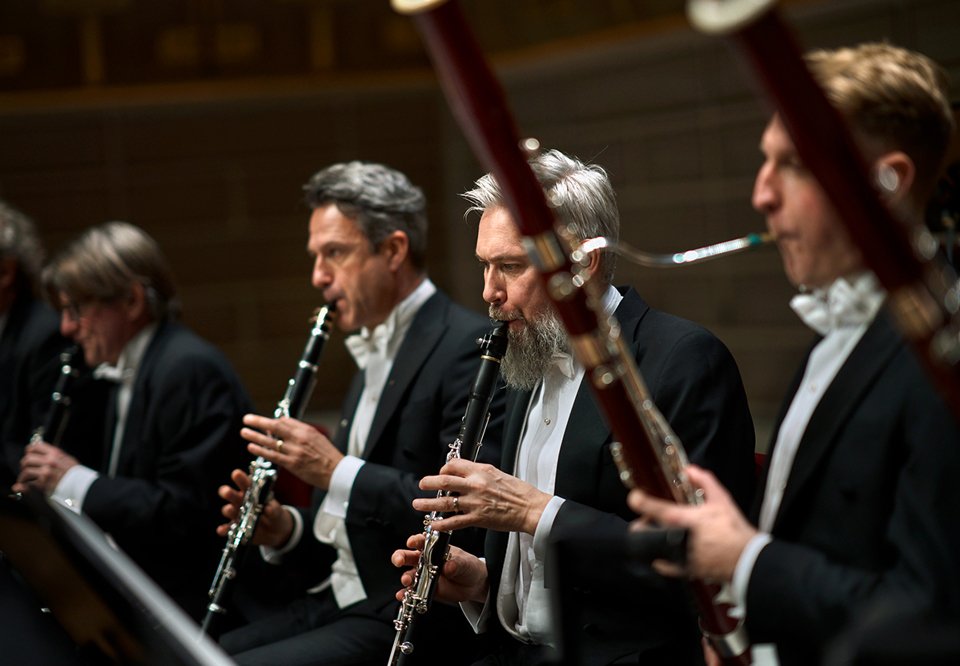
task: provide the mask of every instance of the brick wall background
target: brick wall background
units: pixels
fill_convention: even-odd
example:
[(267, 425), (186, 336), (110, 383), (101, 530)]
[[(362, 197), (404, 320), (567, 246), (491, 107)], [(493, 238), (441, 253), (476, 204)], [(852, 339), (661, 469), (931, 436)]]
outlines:
[[(409, 70), (322, 79), (267, 79), (0, 93), (0, 196), (36, 219), (51, 252), (88, 225), (121, 218), (144, 227), (164, 246), (180, 282), (186, 323), (227, 352), (262, 411), (271, 413), (293, 371), (308, 332), (308, 318), (321, 299), (309, 284), (310, 261), (305, 251), (308, 211), (299, 201), (301, 184), (316, 170), (338, 160), (379, 160), (402, 170), (425, 189), (431, 203), (430, 273), (436, 283), (464, 303), (482, 312), (480, 269), (473, 258), (475, 220), (465, 222), (459, 196), (481, 172), (460, 135), (429, 72)], [(748, 205), (754, 175), (760, 161), (757, 143), (768, 113), (719, 41), (692, 33), (681, 20), (642, 23), (502, 54), (494, 60), (525, 135), (608, 168), (619, 195), (624, 240), (646, 251), (675, 252), (762, 230), (763, 220)], [(792, 291), (783, 276), (777, 252), (770, 248), (685, 269), (653, 270), (620, 263), (617, 282), (634, 284), (652, 305), (706, 325), (727, 343), (740, 365), (763, 447), (781, 395), (811, 337), (786, 306)], [(786, 13), (805, 46), (835, 46), (882, 38), (927, 53), (949, 69), (960, 92), (960, 3), (950, 0), (847, 0), (790, 4)], [(311, 406), (320, 421), (337, 408), (354, 368), (336, 334), (321, 364), (321, 378)]]

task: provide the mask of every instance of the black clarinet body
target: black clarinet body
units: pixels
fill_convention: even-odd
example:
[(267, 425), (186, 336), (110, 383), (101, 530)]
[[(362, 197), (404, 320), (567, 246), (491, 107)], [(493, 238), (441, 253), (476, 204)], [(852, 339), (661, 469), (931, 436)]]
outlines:
[[(403, 666), (414, 650), (412, 639), (418, 618), (430, 609), (440, 568), (446, 559), (452, 533), (434, 530), (432, 524), (434, 520), (450, 516), (454, 513), (435, 512), (424, 516), (424, 531), (425, 543), (419, 559), (412, 585), (405, 593), (394, 624), (397, 631), (388, 663), (391, 666)], [(456, 458), (476, 459), (489, 418), (489, 407), (496, 390), (501, 360), (506, 352), (508, 341), (507, 334), (508, 322), (498, 320), (487, 335), (479, 341), (481, 346), (481, 362), (471, 386), (468, 402), (457, 439), (450, 446), (446, 461)], [(440, 491), (438, 497), (451, 496), (450, 492)]]
[[(219, 637), (227, 611), (226, 604), (232, 593), (236, 578), (248, 553), (251, 540), (263, 509), (273, 496), (273, 489), (277, 476), (277, 469), (266, 459), (259, 457), (249, 467), (250, 485), (246, 491), (235, 522), (231, 524), (222, 556), (208, 594), (210, 600), (201, 627), (204, 632), (215, 639)], [(314, 319), (314, 325), (293, 377), (289, 381), (285, 394), (275, 409), (274, 418), (289, 417), (300, 419), (308, 403), (317, 381), (318, 363), (336, 320), (336, 311), (334, 305), (327, 305), (318, 310)]]
[(72, 361), (79, 350), (79, 345), (73, 345), (60, 353), (61, 368), (51, 398), (51, 402), (45, 416), (43, 424), (34, 431), (31, 437), (30, 443), (42, 441), (58, 446), (61, 440), (70, 415), (71, 397), (70, 392), (76, 379), (80, 373), (80, 367)]

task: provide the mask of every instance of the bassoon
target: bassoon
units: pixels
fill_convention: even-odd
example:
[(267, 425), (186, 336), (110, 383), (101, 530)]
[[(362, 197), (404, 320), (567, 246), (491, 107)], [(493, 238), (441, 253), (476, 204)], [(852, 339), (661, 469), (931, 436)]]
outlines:
[[(273, 489), (278, 473), (271, 462), (259, 456), (249, 467), (250, 484), (246, 491), (235, 521), (231, 524), (218, 568), (210, 587), (207, 611), (201, 626), (202, 630), (213, 638), (218, 638), (227, 612), (226, 603), (232, 593), (238, 573), (249, 550), (249, 546), (263, 509), (273, 496)], [(318, 309), (313, 320), (313, 327), (298, 364), (294, 377), (289, 380), (285, 394), (275, 409), (274, 418), (290, 417), (300, 419), (309, 401), (317, 380), (318, 363), (337, 317), (335, 306), (331, 304)]]
[[(395, 10), (411, 16), (425, 44), (453, 113), (479, 161), (496, 179), (506, 205), (524, 238), (525, 246), (570, 337), (572, 349), (585, 370), (585, 376), (620, 446), (618, 453), (623, 464), (621, 476), (626, 484), (639, 486), (652, 495), (683, 503), (702, 503), (701, 492), (690, 484), (685, 472), (687, 460), (683, 447), (653, 402), (614, 317), (604, 316), (598, 285), (584, 278), (589, 256), (578, 248), (573, 230), (557, 225), (545, 195), (530, 167), (502, 89), (491, 70), (456, 0), (392, 0)], [(701, 628), (727, 666), (751, 664), (749, 645), (741, 622), (730, 616), (730, 605), (723, 601), (721, 586), (693, 579), (688, 583), (699, 610)]]
[[(418, 617), (428, 612), (434, 595), (437, 576), (447, 556), (452, 532), (434, 530), (432, 524), (435, 520), (455, 515), (454, 513), (434, 512), (424, 517), (424, 532), (425, 542), (418, 561), (412, 585), (406, 590), (394, 623), (397, 632), (388, 662), (389, 666), (402, 666), (415, 649), (412, 640)], [(482, 439), (490, 416), (489, 409), (497, 387), (500, 365), (508, 345), (508, 321), (496, 321), (490, 331), (479, 341), (481, 348), (481, 362), (471, 386), (467, 405), (458, 436), (449, 446), (447, 462), (455, 458), (475, 460), (482, 444)], [(439, 491), (438, 497), (451, 496), (450, 491)]]
[(880, 200), (868, 174), (868, 168), (839, 112), (834, 108), (806, 66), (792, 31), (776, 11), (775, 0), (690, 0), (687, 7), (690, 23), (705, 33), (724, 36), (768, 96), (792, 138), (801, 161), (810, 170), (837, 211), (848, 234), (888, 294), (888, 308), (955, 416), (960, 419), (960, 295), (956, 272), (938, 251), (936, 239), (919, 220), (898, 219)]

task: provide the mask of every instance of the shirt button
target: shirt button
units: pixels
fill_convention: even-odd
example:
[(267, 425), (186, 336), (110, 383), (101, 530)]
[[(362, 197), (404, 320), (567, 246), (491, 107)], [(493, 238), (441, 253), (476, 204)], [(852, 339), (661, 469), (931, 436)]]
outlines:
[(810, 384), (809, 389), (810, 392), (812, 393), (816, 392), (818, 387), (817, 386), (816, 384)]
[(546, 425), (550, 425), (551, 421), (551, 419), (550, 418), (546, 418), (544, 421)]

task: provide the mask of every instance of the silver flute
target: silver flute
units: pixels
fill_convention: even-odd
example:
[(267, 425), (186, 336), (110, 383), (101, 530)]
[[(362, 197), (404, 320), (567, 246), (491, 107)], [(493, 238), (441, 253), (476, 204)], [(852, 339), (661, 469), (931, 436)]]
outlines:
[[(249, 549), (249, 545), (264, 507), (272, 499), (277, 473), (271, 462), (259, 456), (249, 467), (250, 485), (246, 491), (236, 519), (231, 525), (219, 565), (208, 594), (210, 599), (201, 629), (215, 640), (219, 635), (227, 612), (226, 603), (232, 592), (236, 577)], [(316, 384), (319, 360), (337, 317), (334, 304), (319, 308), (312, 319), (314, 324), (293, 378), (289, 380), (285, 394), (275, 409), (274, 418), (289, 417), (300, 419)]]
[(651, 267), (667, 267), (691, 264), (767, 245), (775, 241), (775, 237), (768, 232), (753, 233), (732, 240), (673, 254), (656, 254), (638, 250), (623, 242), (605, 237), (589, 239), (581, 243), (578, 250), (584, 254), (603, 249), (609, 250), (639, 265)]
[[(412, 640), (417, 618), (429, 610), (440, 568), (447, 559), (451, 532), (439, 532), (433, 528), (432, 521), (456, 514), (433, 512), (424, 516), (424, 546), (419, 558), (412, 585), (406, 590), (394, 624), (397, 632), (388, 662), (389, 666), (401, 666), (415, 649)], [(469, 398), (458, 437), (449, 446), (447, 461), (457, 458), (476, 459), (489, 418), (489, 407), (496, 389), (501, 361), (508, 345), (507, 335), (508, 321), (496, 321), (488, 334), (478, 341), (481, 346), (481, 362), (470, 390)], [(450, 496), (448, 491), (439, 491), (438, 497)]]

